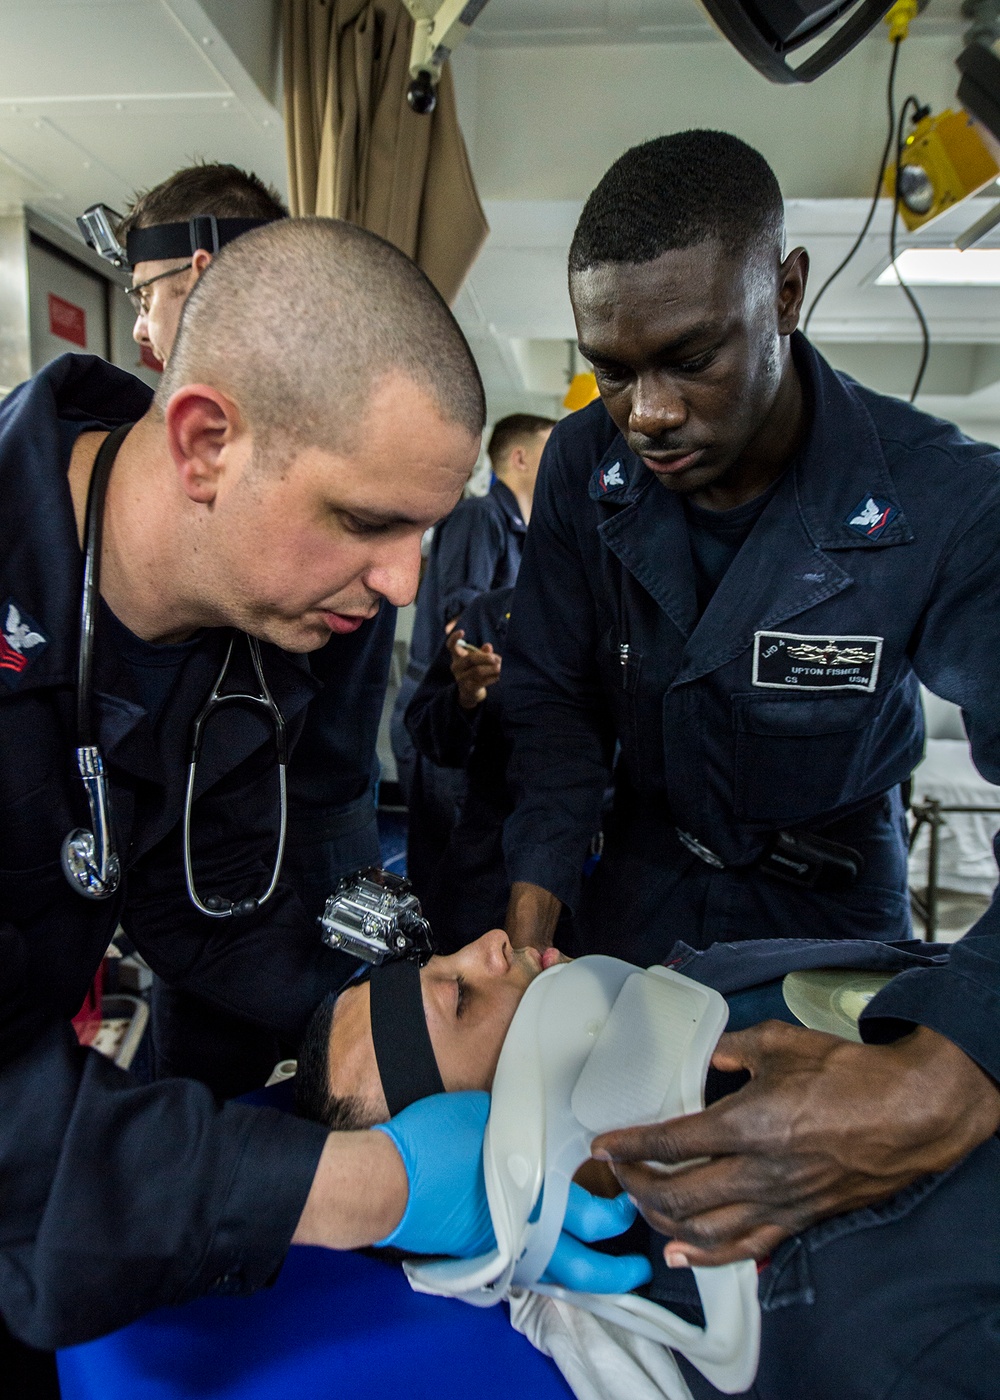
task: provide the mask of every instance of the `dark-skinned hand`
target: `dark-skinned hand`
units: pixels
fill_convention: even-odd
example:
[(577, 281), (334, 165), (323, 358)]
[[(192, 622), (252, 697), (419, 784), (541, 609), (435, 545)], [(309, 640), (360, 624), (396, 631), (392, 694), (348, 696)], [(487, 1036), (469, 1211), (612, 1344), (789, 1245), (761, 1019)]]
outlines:
[(482, 648), (467, 650), (459, 644), (464, 640), (464, 631), (455, 628), (448, 634), (447, 645), (451, 655), (451, 670), (457, 684), (459, 705), (464, 709), (472, 710), (485, 700), (487, 688), (499, 680), (502, 657), (494, 652), (490, 643), (486, 643)]
[[(777, 1021), (768, 1021), (744, 1031), (723, 1035), (711, 1062), (719, 1071), (750, 1071), (751, 1082), (699, 1113), (662, 1123), (605, 1133), (594, 1140), (592, 1154), (610, 1162), (617, 1177), (653, 1228), (671, 1239), (664, 1252), (669, 1265), (714, 1265), (769, 1255), (781, 1241), (819, 1220), (886, 1199), (925, 1173), (942, 1171), (966, 1155), (1000, 1128), (1000, 1089), (969, 1057), (937, 1032), (921, 1027), (890, 1045), (863, 1045)], [(653, 1163), (692, 1165), (667, 1173)]]

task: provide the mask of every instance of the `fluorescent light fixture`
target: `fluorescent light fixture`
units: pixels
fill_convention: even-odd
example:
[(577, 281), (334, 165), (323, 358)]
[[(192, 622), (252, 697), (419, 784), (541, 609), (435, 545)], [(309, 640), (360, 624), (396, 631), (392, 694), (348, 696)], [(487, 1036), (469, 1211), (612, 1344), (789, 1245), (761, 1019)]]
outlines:
[[(938, 248), (907, 248), (897, 255), (896, 264), (903, 279), (909, 286), (1000, 286), (1000, 248), (962, 250), (950, 247)], [(877, 286), (898, 285), (895, 268), (891, 263), (874, 281)]]

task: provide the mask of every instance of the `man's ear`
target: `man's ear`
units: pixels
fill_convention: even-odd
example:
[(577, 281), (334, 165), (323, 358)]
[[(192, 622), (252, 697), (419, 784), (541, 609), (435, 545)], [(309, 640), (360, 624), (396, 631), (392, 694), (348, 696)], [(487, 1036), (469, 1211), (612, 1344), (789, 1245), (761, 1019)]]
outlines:
[(212, 386), (196, 384), (183, 386), (169, 400), (164, 414), (167, 440), (182, 489), (191, 500), (201, 504), (213, 505), (225, 474), (232, 467), (234, 444), (246, 431), (239, 409), (233, 400)]
[(791, 335), (798, 326), (809, 273), (809, 256), (804, 248), (799, 247), (792, 250), (779, 267), (778, 313), (778, 330), (781, 335)]
[(192, 269), (195, 275), (195, 281), (199, 279), (208, 266), (213, 262), (213, 254), (207, 250), (203, 249), (197, 249), (193, 255), (191, 261)]
[(513, 469), (514, 471), (523, 472), (527, 464), (526, 452), (522, 446), (518, 445), (512, 448), (507, 459), (508, 469)]

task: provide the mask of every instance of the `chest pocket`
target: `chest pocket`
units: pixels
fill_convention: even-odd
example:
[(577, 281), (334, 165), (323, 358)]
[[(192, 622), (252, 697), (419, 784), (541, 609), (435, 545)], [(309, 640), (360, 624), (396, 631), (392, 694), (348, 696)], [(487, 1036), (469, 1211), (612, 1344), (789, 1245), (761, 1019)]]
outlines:
[(810, 698), (799, 695), (779, 699), (748, 694), (732, 696), (735, 734), (734, 802), (736, 819), (780, 825), (807, 820), (867, 795), (869, 736), (880, 707), (880, 697), (841, 692), (838, 696)]

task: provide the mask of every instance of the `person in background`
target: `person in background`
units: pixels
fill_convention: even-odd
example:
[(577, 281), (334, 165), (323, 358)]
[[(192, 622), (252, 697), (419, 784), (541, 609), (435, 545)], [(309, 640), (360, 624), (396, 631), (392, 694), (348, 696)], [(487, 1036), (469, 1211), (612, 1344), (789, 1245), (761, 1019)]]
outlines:
[[(379, 770), (376, 743), (392, 651), (397, 609), (383, 599), (377, 614), (353, 632), (337, 635), (309, 657), (312, 673), (321, 686), (309, 707), (305, 727), (287, 768), (289, 818), (282, 876), (296, 889), (308, 913), (318, 918), (340, 875), (380, 862), (375, 795)], [(219, 1097), (229, 1097), (261, 1084), (286, 1049), (272, 1035), (155, 977), (152, 998), (152, 1034), (157, 1074), (193, 1076), (208, 1082)], [(180, 170), (136, 199), (117, 232), (126, 249), (130, 233), (212, 215), (218, 220), (251, 220), (263, 223), (289, 217), (278, 193), (252, 174), (230, 164), (200, 163)], [(214, 256), (210, 248), (193, 247), (188, 257), (136, 261), (129, 296), (137, 312), (133, 338), (164, 364), (169, 361), (186, 301)], [(219, 242), (226, 243), (229, 230), (223, 223)]]
[(482, 594), (464, 609), (407, 707), (405, 723), (417, 753), (438, 766), (463, 772), (467, 786), (462, 808), (422, 902), (434, 933), (436, 946), (442, 953), (454, 951), (478, 938), (484, 928), (502, 924), (510, 892), (502, 850), (503, 824), (512, 807), (505, 778), (510, 746), (503, 733), (500, 716), (502, 654), (514, 589), (505, 587)]
[(464, 775), (458, 769), (442, 767), (414, 750), (404, 719), (407, 707), (424, 674), (438, 653), (450, 624), (476, 596), (490, 590), (512, 587), (517, 578), (542, 453), (555, 421), (526, 413), (501, 418), (492, 431), (487, 450), (494, 477), (487, 496), (466, 498), (436, 530), (418, 596), (409, 663), (392, 715), (392, 742), (402, 789), (409, 810), (407, 872), (419, 896), (426, 896), (465, 797)]

